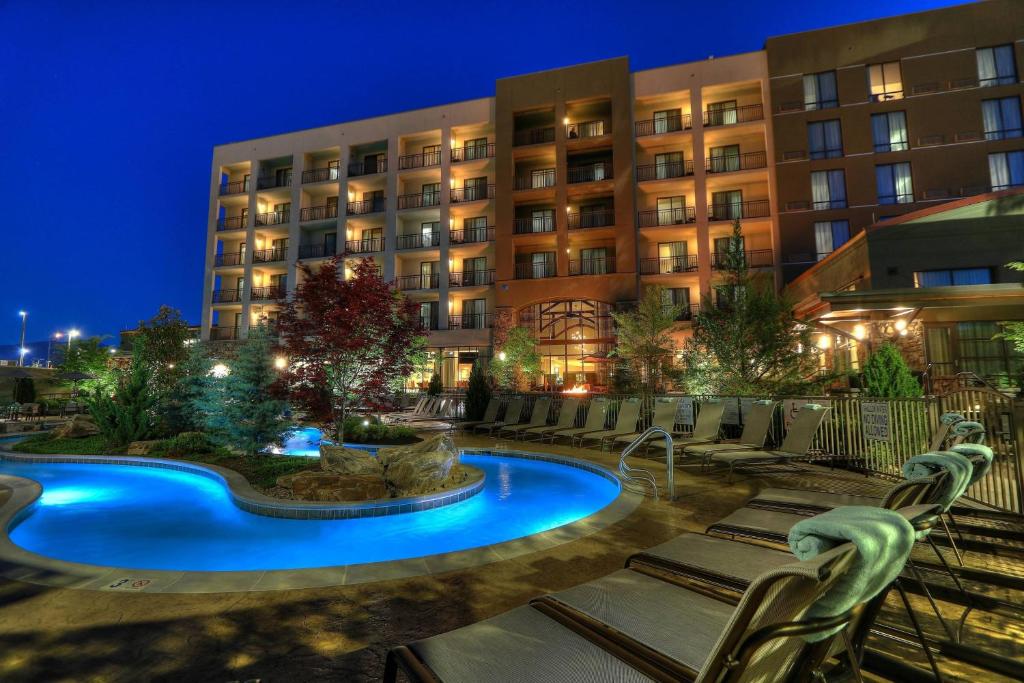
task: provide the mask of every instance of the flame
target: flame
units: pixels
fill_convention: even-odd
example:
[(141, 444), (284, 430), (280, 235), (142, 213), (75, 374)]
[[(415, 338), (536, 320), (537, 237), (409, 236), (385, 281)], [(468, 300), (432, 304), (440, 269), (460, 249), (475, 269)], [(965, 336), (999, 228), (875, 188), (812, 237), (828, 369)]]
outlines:
[(587, 394), (588, 390), (583, 386), (577, 384), (572, 387), (568, 389), (563, 390), (562, 394)]

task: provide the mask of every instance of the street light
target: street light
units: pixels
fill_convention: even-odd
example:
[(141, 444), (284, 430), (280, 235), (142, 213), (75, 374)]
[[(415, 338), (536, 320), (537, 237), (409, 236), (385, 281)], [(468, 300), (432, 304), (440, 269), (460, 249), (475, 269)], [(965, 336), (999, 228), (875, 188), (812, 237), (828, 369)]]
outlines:
[(24, 356), (27, 352), (25, 348), (26, 327), (27, 319), (27, 312), (23, 310), (18, 312), (21, 318), (21, 326), (20, 349), (19, 367), (22, 367), (24, 363)]
[(73, 339), (77, 337), (81, 334), (79, 330), (72, 328), (68, 333), (68, 352), (71, 348), (71, 343)]

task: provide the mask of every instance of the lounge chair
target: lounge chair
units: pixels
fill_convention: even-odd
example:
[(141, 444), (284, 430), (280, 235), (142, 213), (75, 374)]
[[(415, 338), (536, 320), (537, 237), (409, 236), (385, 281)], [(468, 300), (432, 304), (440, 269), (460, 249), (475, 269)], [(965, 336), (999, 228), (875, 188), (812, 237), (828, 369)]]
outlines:
[(434, 402), (431, 408), (428, 408), (423, 414), (404, 418), (398, 418), (402, 422), (408, 423), (417, 422), (429, 422), (442, 421), (450, 417), (455, 399), (448, 397), (441, 397)]
[(520, 437), (524, 440), (529, 440), (535, 438), (541, 440), (555, 432), (573, 428), (576, 420), (579, 404), (579, 398), (574, 397), (570, 397), (563, 400), (559, 413), (558, 419), (555, 425), (547, 425), (527, 427), (520, 432)]
[(582, 446), (585, 441), (596, 441), (603, 445), (604, 440), (634, 432), (640, 416), (641, 403), (640, 398), (626, 398), (619, 404), (619, 410), (614, 427), (608, 430), (604, 429), (592, 432), (583, 432), (575, 436), (577, 445)]
[(496, 397), (491, 397), (485, 409), (482, 419), (473, 421), (465, 421), (461, 422), (457, 425), (459, 429), (469, 429), (478, 425), (488, 423), (492, 423), (496, 420), (500, 404), (500, 399)]
[(754, 402), (745, 420), (743, 429), (738, 442), (728, 442), (700, 444), (682, 444), (683, 455), (698, 456), (704, 459), (716, 452), (743, 450), (758, 450), (764, 448), (778, 402), (766, 400), (760, 400)]
[(473, 427), (471, 431), (476, 432), (486, 430), (488, 434), (492, 433), (494, 429), (503, 427), (506, 425), (514, 425), (520, 422), (524, 399), (520, 397), (516, 397), (509, 400), (506, 406), (504, 416), (502, 420), (495, 420), (491, 422), (484, 422)]
[(418, 401), (414, 411), (388, 414), (392, 422), (401, 422), (428, 416), (433, 414), (442, 399), (439, 397), (431, 397), (427, 396), (423, 398), (422, 402)]
[(552, 400), (550, 396), (541, 396), (536, 398), (527, 423), (503, 426), (497, 430), (499, 435), (507, 434), (515, 438), (525, 429), (535, 427), (546, 426), (550, 410)]
[[(675, 422), (680, 399), (675, 397), (663, 397), (655, 399), (654, 414), (652, 418), (652, 426), (660, 427), (671, 435), (675, 435)], [(621, 443), (626, 444), (630, 443), (641, 435), (642, 431), (634, 431), (626, 434), (621, 434), (608, 439), (613, 445)]]
[(599, 431), (604, 429), (610, 400), (604, 397), (596, 397), (591, 399), (583, 427), (571, 427), (548, 430), (547, 435), (552, 442), (557, 438), (568, 438), (571, 442), (575, 437), (586, 433)]

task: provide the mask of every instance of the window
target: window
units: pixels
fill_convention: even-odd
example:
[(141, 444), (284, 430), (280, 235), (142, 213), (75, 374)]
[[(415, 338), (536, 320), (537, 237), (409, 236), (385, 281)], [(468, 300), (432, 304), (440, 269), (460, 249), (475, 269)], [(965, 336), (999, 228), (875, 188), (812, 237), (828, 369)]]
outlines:
[(903, 163), (882, 165), (876, 166), (877, 195), (879, 204), (891, 204), (910, 203), (914, 201), (910, 164), (905, 162)]
[(467, 329), (481, 329), (485, 327), (486, 307), (486, 299), (469, 299), (462, 302), (462, 328)]
[(708, 104), (708, 121), (706, 125), (710, 126), (721, 125), (737, 124), (737, 100), (731, 100), (729, 101), (716, 102)]
[(542, 169), (531, 171), (531, 183), (530, 187), (534, 189), (550, 187), (554, 186), (555, 182), (555, 169)]
[(655, 111), (653, 116), (654, 130), (654, 134), (660, 134), (677, 131), (681, 130), (681, 109), (670, 109), (668, 110)]
[(808, 135), (809, 155), (810, 159), (821, 159), (843, 157), (843, 149), (840, 122), (839, 120), (829, 120), (808, 123)]
[(868, 66), (868, 75), (870, 96), (873, 101), (883, 101), (903, 98), (900, 62), (890, 62), (882, 64), (876, 64)]
[(658, 244), (659, 264), (659, 272), (663, 274), (685, 272), (688, 270), (687, 243), (683, 241), (663, 243)]
[(662, 305), (667, 311), (675, 308), (678, 314), (676, 320), (686, 320), (690, 319), (691, 315), (689, 292), (689, 288), (664, 288), (662, 291)]
[(817, 209), (825, 209), (846, 208), (845, 173), (842, 169), (811, 172), (812, 208)]
[(821, 260), (837, 248), (849, 240), (849, 220), (837, 220), (835, 221), (820, 221), (814, 223), (815, 237), (817, 260)]
[(987, 140), (997, 140), (1022, 137), (1022, 127), (1020, 101), (1019, 97), (1008, 97), (982, 101), (982, 113), (984, 133)]
[(333, 255), (337, 252), (337, 232), (328, 232), (323, 234), (323, 243), (324, 255), (328, 256)]
[(420, 302), (419, 316), (421, 323), (425, 329), (437, 329), (437, 306), (438, 302)]
[(728, 258), (731, 253), (740, 258), (744, 256), (746, 252), (745, 247), (745, 238), (741, 236), (735, 246), (733, 243), (733, 237), (721, 237), (713, 239), (713, 267), (728, 267), (729, 262)]
[(669, 152), (655, 155), (655, 179), (661, 179), (680, 177), (683, 175), (683, 152)]
[(708, 171), (714, 173), (736, 171), (740, 170), (740, 145), (727, 145), (729, 146), (711, 147), (710, 151), (709, 166)]
[(470, 201), (479, 200), (487, 198), (488, 177), (484, 176), (482, 177), (468, 178), (464, 179), (464, 201)]
[(908, 149), (908, 142), (905, 112), (901, 111), (873, 114), (871, 118), (874, 152), (904, 151)]
[(1017, 79), (1013, 45), (1002, 45), (993, 47), (977, 49), (976, 54), (979, 85), (983, 87), (1016, 83)]
[(478, 242), (487, 241), (487, 216), (477, 217), (465, 218), (463, 222), (464, 238), (466, 242)]
[(463, 270), (462, 279), (462, 285), (469, 286), (486, 284), (487, 257), (475, 257), (473, 258), (464, 258), (462, 266)]
[(586, 248), (580, 250), (580, 274), (603, 274), (607, 273), (607, 248)]
[(685, 222), (685, 196), (675, 196), (671, 197), (662, 197), (657, 199), (658, 225), (665, 225), (680, 224)]
[(1012, 152), (990, 154), (988, 157), (989, 161), (990, 183), (993, 190), (997, 190), (1024, 185), (1024, 151), (1014, 151)]
[(742, 218), (742, 211), (743, 207), (741, 190), (734, 190), (730, 191), (713, 192), (709, 220), (733, 220), (738, 218)]
[(554, 230), (554, 209), (536, 209), (531, 212), (532, 224), (532, 232), (550, 232)]
[(804, 110), (813, 110), (837, 107), (838, 102), (835, 71), (829, 71), (820, 73), (803, 75), (804, 105)]
[(554, 276), (555, 272), (555, 252), (539, 252), (530, 254), (530, 262), (532, 266), (532, 278), (540, 278)]
[(421, 242), (420, 246), (425, 247), (437, 246), (440, 242), (439, 234), (440, 234), (440, 221), (434, 221), (432, 222), (425, 222), (421, 223), (421, 228), (420, 232), (421, 238)]
[(426, 145), (422, 147), (423, 166), (427, 166), (440, 164), (441, 149), (441, 145), (437, 144), (438, 145)]
[(488, 144), (487, 137), (466, 140), (464, 144), (464, 160), (482, 159), (487, 157)]
[(965, 268), (963, 269), (952, 269), (920, 271), (914, 273), (914, 285), (919, 288), (991, 284), (991, 270), (987, 268)]
[(1002, 330), (998, 323), (990, 321), (957, 322), (955, 327), (959, 354), (959, 370), (973, 372), (983, 377), (991, 378), (998, 374), (1007, 373), (1012, 376), (1018, 376), (1024, 369), (1024, 354), (1014, 350), (1011, 342), (999, 336)]
[(421, 187), (422, 204), (427, 206), (437, 204), (440, 202), (440, 183), (424, 183)]

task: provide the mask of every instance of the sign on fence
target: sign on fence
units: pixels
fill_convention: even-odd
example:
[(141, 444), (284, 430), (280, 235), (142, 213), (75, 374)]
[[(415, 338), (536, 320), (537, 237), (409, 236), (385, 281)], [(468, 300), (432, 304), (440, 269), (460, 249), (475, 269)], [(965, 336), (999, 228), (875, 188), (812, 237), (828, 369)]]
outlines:
[(756, 399), (752, 397), (735, 398), (731, 397), (722, 399), (724, 404), (723, 420), (723, 424), (734, 425), (739, 425), (745, 422), (748, 415)]
[(682, 397), (679, 402), (675, 420), (676, 424), (692, 427), (695, 423), (694, 418), (694, 399), (691, 397)]
[(861, 419), (864, 438), (873, 441), (890, 442), (891, 438), (890, 411), (889, 403), (884, 402), (861, 402)]
[[(821, 399), (806, 400), (808, 399), (785, 399), (783, 402), (783, 414), (785, 429), (788, 430), (792, 422), (801, 408), (805, 405), (810, 403), (820, 405), (826, 408), (831, 408), (833, 403), (829, 400)], [(824, 423), (830, 422), (832, 417), (830, 410), (825, 416)]]

